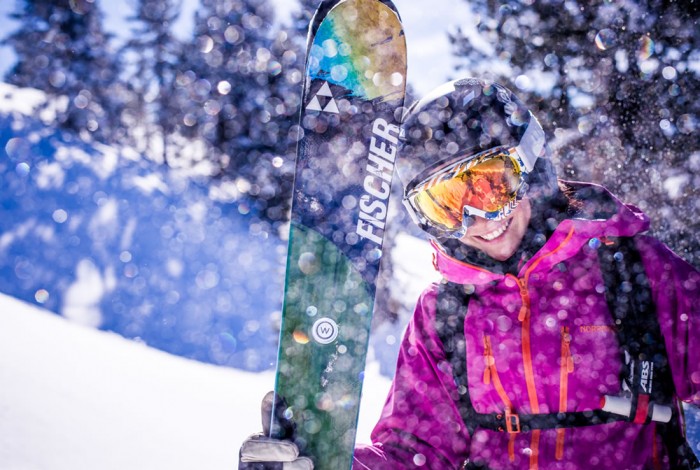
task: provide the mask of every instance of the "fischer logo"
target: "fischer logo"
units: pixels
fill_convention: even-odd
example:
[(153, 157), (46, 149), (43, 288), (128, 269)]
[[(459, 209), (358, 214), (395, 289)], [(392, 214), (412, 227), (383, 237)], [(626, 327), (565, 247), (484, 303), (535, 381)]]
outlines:
[(373, 124), (373, 135), (371, 139), (366, 169), (368, 173), (363, 182), (365, 194), (361, 196), (359, 201), (360, 211), (356, 229), (356, 234), (378, 245), (382, 244), (382, 237), (376, 233), (384, 230), (388, 210), (387, 203), (391, 190), (391, 182), (397, 149), (399, 130), (399, 126), (388, 123), (385, 119), (377, 118)]
[(653, 364), (649, 361), (641, 361), (640, 384), (643, 391), (647, 394), (651, 394), (651, 385), (653, 378)]
[(317, 93), (313, 97), (311, 101), (305, 109), (309, 110), (337, 114), (339, 113), (339, 109), (330, 89), (328, 82), (324, 82), (324, 83)]

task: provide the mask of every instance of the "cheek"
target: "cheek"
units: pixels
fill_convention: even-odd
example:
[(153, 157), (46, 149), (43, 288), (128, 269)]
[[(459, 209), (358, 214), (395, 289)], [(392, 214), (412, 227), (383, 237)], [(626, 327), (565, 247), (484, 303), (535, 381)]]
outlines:
[(515, 222), (512, 233), (511, 232), (511, 237), (513, 241), (516, 245), (520, 244), (524, 236), (525, 232), (527, 228), (527, 221), (520, 219)]
[(524, 231), (519, 228), (518, 226), (518, 230), (512, 232), (508, 239), (508, 249), (514, 252), (517, 248), (523, 239)]
[(514, 219), (514, 225), (519, 237), (522, 238), (526, 232), (530, 219), (531, 213), (530, 208), (529, 201), (523, 201), (519, 207), (520, 211), (516, 215)]

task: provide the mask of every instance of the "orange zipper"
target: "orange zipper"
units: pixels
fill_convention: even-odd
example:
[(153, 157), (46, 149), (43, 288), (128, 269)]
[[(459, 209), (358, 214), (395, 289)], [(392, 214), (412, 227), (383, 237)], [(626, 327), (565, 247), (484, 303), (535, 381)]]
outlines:
[[(483, 379), (484, 384), (490, 384), (493, 380), (493, 385), (504, 404), (507, 415), (514, 410), (512, 403), (506, 393), (498, 374), (495, 363), (495, 359), (489, 335), (484, 335), (484, 359), (485, 365)], [(510, 433), (508, 447), (509, 459), (512, 463), (515, 459), (515, 433)]]
[[(568, 375), (574, 371), (574, 364), (570, 349), (571, 336), (568, 325), (561, 328), (561, 354), (560, 377), (560, 393), (559, 412), (564, 414), (567, 410), (568, 390)], [(558, 428), (556, 435), (556, 450), (555, 454), (557, 461), (563, 458), (565, 435), (565, 428)]]
[(530, 330), (530, 300), (527, 288), (527, 277), (522, 280), (510, 274), (508, 276), (512, 277), (518, 285), (520, 291), (522, 304), (518, 318), (521, 323), (521, 330), (522, 352), (524, 364), (524, 369), (529, 399), (533, 414), (539, 413), (539, 405), (536, 391), (531, 351)]
[(513, 406), (500, 380), (496, 366), (490, 339), (490, 335), (484, 335), (484, 358), (486, 366), (484, 372), (484, 383), (489, 384), (493, 380), (494, 387), (506, 407), (513, 410)]
[[(522, 299), (522, 306), (519, 315), (519, 319), (521, 322), (521, 330), (522, 352), (524, 364), (524, 370), (529, 400), (532, 414), (539, 414), (539, 403), (536, 390), (531, 349), (530, 326), (530, 303), (529, 294), (527, 290), (527, 277), (522, 281), (516, 278), (520, 287), (520, 291)], [(533, 430), (531, 437), (531, 451), (529, 469), (534, 470), (538, 469), (538, 458), (540, 434), (540, 430)]]
[[(539, 414), (539, 404), (536, 390), (533, 367), (531, 347), (530, 328), (530, 299), (528, 289), (528, 284), (529, 276), (542, 260), (554, 254), (564, 247), (571, 239), (574, 234), (574, 226), (572, 225), (564, 240), (553, 250), (535, 260), (533, 263), (525, 272), (522, 280), (514, 276), (512, 276), (516, 281), (520, 289), (522, 304), (518, 317), (521, 324), (521, 335), (525, 377), (532, 414)], [(538, 459), (540, 434), (540, 430), (533, 430), (531, 440), (530, 470), (536, 470), (538, 467)]]

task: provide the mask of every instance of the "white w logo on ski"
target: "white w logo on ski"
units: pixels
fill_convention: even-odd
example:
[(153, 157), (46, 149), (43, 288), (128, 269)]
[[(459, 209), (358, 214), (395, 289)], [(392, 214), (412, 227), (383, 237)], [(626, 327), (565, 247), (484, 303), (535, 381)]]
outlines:
[(339, 114), (339, 109), (330, 89), (328, 82), (324, 82), (319, 91), (315, 94), (306, 108), (308, 110)]
[(312, 328), (312, 336), (314, 337), (315, 341), (321, 344), (330, 344), (338, 337), (339, 328), (336, 322), (329, 318), (319, 318), (314, 324)]

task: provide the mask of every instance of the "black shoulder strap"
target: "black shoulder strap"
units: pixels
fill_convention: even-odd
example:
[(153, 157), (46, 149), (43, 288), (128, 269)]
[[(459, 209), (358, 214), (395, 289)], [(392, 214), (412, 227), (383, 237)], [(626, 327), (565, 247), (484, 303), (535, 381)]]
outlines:
[[(615, 322), (617, 335), (623, 355), (622, 362), (625, 366), (621, 377), (632, 387), (633, 399), (637, 399), (640, 394), (650, 397), (652, 402), (670, 405), (675, 395), (664, 340), (658, 320), (650, 286), (640, 255), (633, 238), (622, 237), (612, 240), (607, 240), (598, 250), (599, 260), (604, 281), (607, 304)], [(646, 415), (643, 422), (649, 422)]]
[(657, 424), (675, 468), (699, 468), (700, 464), (683, 435), (675, 402), (676, 394), (663, 335), (661, 331), (649, 281), (634, 237), (621, 237), (602, 244), (598, 251), (600, 264), (605, 284), (607, 303), (615, 321), (617, 334), (623, 356), (621, 377), (630, 387), (632, 406), (630, 420), (640, 424), (649, 422), (652, 410), (646, 404), (651, 403), (670, 405), (673, 410), (671, 421), (664, 424)]
[(439, 286), (437, 301), (435, 327), (444, 349), (446, 358), (452, 369), (456, 388), (456, 396), (452, 397), (459, 410), (463, 420), (468, 429), (470, 435), (474, 434), (476, 427), (476, 414), (471, 401), (467, 385), (467, 377), (466, 344), (464, 334), (464, 324), (470, 297), (464, 286), (446, 281), (443, 281)]

